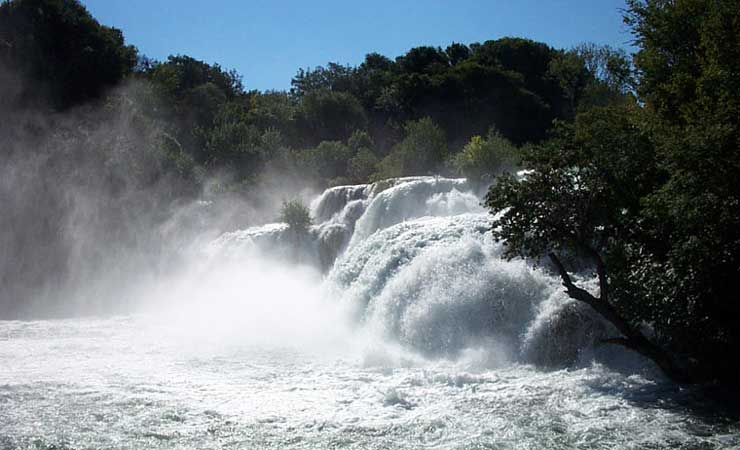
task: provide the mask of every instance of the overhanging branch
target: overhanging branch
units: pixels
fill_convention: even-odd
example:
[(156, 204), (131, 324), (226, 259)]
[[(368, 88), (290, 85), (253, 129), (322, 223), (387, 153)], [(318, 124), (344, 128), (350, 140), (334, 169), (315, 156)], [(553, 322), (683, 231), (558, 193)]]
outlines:
[(596, 252), (596, 261), (602, 295), (598, 298), (576, 285), (560, 260), (553, 251), (548, 255), (558, 273), (569, 296), (574, 299), (587, 304), (617, 329), (624, 336), (606, 339), (601, 342), (620, 345), (639, 353), (655, 362), (668, 377), (677, 382), (688, 383), (693, 381), (686, 371), (677, 366), (667, 352), (660, 347), (654, 344), (641, 332), (630, 325), (607, 300), (605, 295), (606, 283), (606, 268), (602, 260)]

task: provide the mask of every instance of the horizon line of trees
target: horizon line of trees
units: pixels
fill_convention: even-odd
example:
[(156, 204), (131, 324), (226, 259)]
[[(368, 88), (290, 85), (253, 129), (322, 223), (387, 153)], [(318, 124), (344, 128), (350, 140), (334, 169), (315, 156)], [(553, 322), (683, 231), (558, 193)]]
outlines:
[[(447, 48), (419, 46), (394, 59), (372, 52), (356, 67), (332, 63), (312, 69), (298, 69), (289, 91), (249, 91), (239, 74), (185, 55), (169, 56), (166, 61), (151, 60), (126, 43), (120, 30), (99, 24), (78, 0), (5, 0), (0, 7), (0, 62), (7, 68), (2, 76), (16, 81), (11, 103), (22, 109), (33, 108), (65, 112), (93, 102), (111, 104), (129, 103), (135, 107), (137, 126), (156, 130), (155, 157), (164, 160), (189, 183), (202, 184), (213, 174), (230, 174), (224, 189), (244, 191), (261, 182), (266, 173), (295, 173), (322, 186), (370, 181), (404, 175), (472, 173), (459, 153), (470, 144), (494, 152), (496, 145), (479, 146), (480, 141), (496, 135), (495, 142), (507, 148), (545, 140), (554, 120), (572, 120), (578, 111), (631, 96), (631, 61), (624, 51), (587, 43), (570, 50), (559, 50), (532, 40), (510, 37), (467, 45), (452, 42)], [(127, 81), (137, 83), (136, 89), (116, 90), (115, 86)], [(495, 172), (498, 167), (477, 168), (475, 172)], [(501, 159), (495, 155), (478, 159), (491, 162)]]

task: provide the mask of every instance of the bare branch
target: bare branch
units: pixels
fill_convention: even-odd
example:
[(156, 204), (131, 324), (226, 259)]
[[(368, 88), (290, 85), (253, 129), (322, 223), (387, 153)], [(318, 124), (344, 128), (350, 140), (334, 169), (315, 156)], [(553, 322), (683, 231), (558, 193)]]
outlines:
[(598, 308), (595, 304), (600, 300), (589, 293), (589, 292), (577, 286), (573, 281), (562, 263), (556, 255), (552, 252), (547, 255), (555, 266), (567, 291), (568, 295), (572, 298), (588, 304), (598, 310)]
[[(668, 377), (677, 382), (686, 383), (693, 381), (686, 371), (677, 366), (673, 360), (665, 350), (654, 344), (640, 331), (632, 327), (606, 299), (604, 290), (600, 298), (595, 297), (585, 290), (576, 286), (562, 263), (552, 251), (548, 256), (556, 268), (569, 296), (574, 299), (585, 303), (592, 307), (595, 311), (614, 326), (623, 336), (603, 340), (602, 343), (621, 345), (634, 351), (650, 359), (658, 365)], [(600, 257), (596, 260), (600, 283), (605, 283), (601, 286), (606, 286), (606, 269)]]
[(592, 248), (587, 246), (586, 249), (587, 252), (596, 265), (597, 273), (599, 279), (600, 293), (600, 300), (604, 301), (608, 301), (608, 295), (609, 287), (607, 279), (607, 273), (605, 264), (603, 260), (597, 251)]

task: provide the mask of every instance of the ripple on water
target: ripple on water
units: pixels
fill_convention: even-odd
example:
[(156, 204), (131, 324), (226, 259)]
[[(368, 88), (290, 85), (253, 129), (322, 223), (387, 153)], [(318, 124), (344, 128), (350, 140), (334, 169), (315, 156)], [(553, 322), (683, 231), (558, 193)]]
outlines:
[[(0, 371), (0, 449), (161, 449), (271, 448), (280, 449), (347, 448), (377, 449), (400, 448), (469, 449), (473, 448), (624, 449), (726, 449), (740, 446), (740, 429), (734, 417), (718, 410), (712, 402), (692, 391), (643, 375), (626, 375), (597, 364), (569, 370), (546, 371), (515, 364), (494, 369), (441, 361), (433, 362), (387, 357), (370, 361), (359, 352), (337, 358), (312, 356), (293, 351), (244, 348), (194, 358), (161, 338), (156, 346), (138, 349), (129, 338), (142, 328), (134, 321), (102, 320), (74, 329), (74, 323), (64, 323), (70, 344), (49, 353), (50, 342), (59, 338), (55, 330), (45, 341), (40, 334), (23, 342), (23, 353), (14, 345), (0, 348), (0, 361), (5, 363)], [(0, 322), (0, 335), (19, 325)], [(43, 365), (25, 355), (44, 354)], [(83, 359), (91, 345), (101, 350), (96, 354)], [(58, 328), (49, 323), (22, 328)]]

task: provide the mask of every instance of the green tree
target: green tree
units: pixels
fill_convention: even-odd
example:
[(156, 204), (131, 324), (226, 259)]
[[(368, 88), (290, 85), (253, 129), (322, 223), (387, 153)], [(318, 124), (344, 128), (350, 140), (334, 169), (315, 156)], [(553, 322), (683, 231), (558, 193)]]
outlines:
[(449, 66), (449, 60), (447, 54), (439, 48), (428, 46), (411, 48), (405, 55), (397, 58), (396, 61), (402, 71), (409, 73), (432, 73), (444, 71)]
[(366, 131), (362, 130), (355, 130), (347, 141), (347, 144), (352, 151), (356, 153), (357, 152), (364, 148), (368, 149), (372, 149), (374, 147), (374, 143), (370, 135)]
[(403, 155), (403, 160), (404, 170), (410, 174), (423, 174), (436, 171), (447, 157), (448, 151), (445, 134), (442, 128), (428, 117), (409, 122), (404, 126), (405, 136), (403, 140), (399, 145), (398, 151)]
[(583, 43), (578, 45), (570, 52), (578, 56), (583, 62), (583, 66), (592, 76), (594, 80), (600, 81), (613, 91), (623, 93), (629, 91), (632, 87), (634, 82), (630, 58), (623, 49), (616, 49), (608, 45), (597, 45), (593, 43)]
[(347, 145), (353, 155), (348, 162), (347, 169), (347, 177), (349, 182), (356, 183), (363, 183), (368, 181), (373, 173), (377, 170), (379, 159), (374, 152), (374, 142), (367, 132), (360, 130), (356, 130), (348, 140)]
[(592, 43), (582, 43), (564, 54), (569, 58), (577, 58), (580, 62), (580, 66), (587, 75), (581, 78), (580, 87), (576, 92), (578, 96), (575, 107), (582, 111), (594, 106), (605, 106), (612, 103), (626, 100), (632, 92), (635, 82), (631, 59), (622, 49), (615, 49), (607, 45), (600, 46)]
[(282, 204), (279, 221), (288, 224), (289, 228), (294, 235), (301, 235), (306, 233), (311, 225), (312, 221), (308, 208), (298, 199), (291, 200), (284, 200)]
[(297, 145), (301, 143), (296, 136), (296, 119), (298, 112), (298, 105), (294, 98), (287, 93), (278, 91), (268, 91), (260, 93), (250, 93), (247, 121), (262, 130), (273, 129), (279, 130), (287, 142)]
[(564, 52), (551, 60), (548, 69), (548, 75), (552, 78), (557, 81), (561, 89), (567, 106), (564, 116), (570, 118), (574, 117), (581, 99), (580, 97), (588, 85), (592, 78), (585, 66), (585, 61), (575, 52)]
[(547, 76), (551, 61), (557, 56), (559, 52), (545, 44), (527, 39), (506, 37), (501, 39), (485, 42), (474, 49), (473, 58), (480, 63), (492, 67), (499, 67), (517, 74), (523, 79), (526, 89), (534, 93), (552, 105), (555, 110), (559, 110), (560, 92), (557, 85)]
[(244, 89), (240, 76), (234, 71), (226, 71), (217, 64), (212, 65), (185, 55), (168, 56), (167, 62), (161, 63), (154, 63), (146, 72), (147, 77), (154, 82), (168, 99), (175, 102), (182, 101), (194, 89), (207, 84), (212, 84), (226, 98), (230, 100), (244, 93)]
[(379, 159), (369, 148), (361, 148), (356, 155), (351, 158), (349, 162), (348, 173), (351, 182), (356, 183), (364, 183), (369, 181), (371, 176), (378, 170)]
[(469, 47), (463, 44), (453, 42), (445, 49), (445, 53), (451, 65), (455, 65), (468, 59), (472, 54), (472, 53)]
[(300, 69), (291, 81), (291, 93), (299, 98), (311, 92), (321, 90), (325, 90), (349, 92), (354, 92), (353, 85), (356, 80), (354, 68), (336, 63), (329, 63), (326, 68), (319, 66), (314, 69)]
[[(740, 308), (732, 287), (740, 272), (740, 189), (736, 181), (740, 171), (740, 101), (737, 96), (740, 62), (740, 10), (734, 0), (628, 1), (627, 23), (631, 26), (640, 49), (635, 56), (639, 102), (620, 101), (616, 105), (579, 114), (573, 126), (561, 125), (553, 139), (526, 152), (524, 160), (530, 170), (521, 181), (509, 175), (498, 178), (486, 201), (496, 216), (494, 235), (507, 243), (508, 255), (548, 256), (571, 297), (591, 306), (615, 326), (620, 334), (607, 341), (628, 347), (655, 361), (669, 376), (678, 381), (716, 379), (736, 384), (740, 373), (736, 359), (730, 357), (740, 346)], [(569, 258), (575, 255), (590, 262), (598, 277), (600, 289), (598, 297), (579, 287), (568, 271)], [(651, 335), (642, 334), (639, 324), (646, 322), (653, 326)]]
[(740, 170), (740, 76), (740, 7), (732, 0), (692, 0), (676, 2), (653, 1), (630, 1), (627, 22), (632, 28), (640, 48), (634, 58), (638, 76), (637, 92), (646, 104), (645, 122), (650, 126), (663, 169), (667, 172), (667, 181), (645, 201), (652, 232), (670, 245), (653, 258), (665, 274), (654, 285), (659, 297), (677, 313), (672, 315), (677, 328), (689, 326), (695, 331), (695, 336), (682, 342), (681, 350), (694, 355), (717, 374), (736, 381), (740, 376), (737, 362), (727, 357), (740, 347), (740, 304), (733, 286), (740, 272), (740, 187), (737, 181)]
[[(200, 164), (222, 168), (229, 158), (224, 156), (230, 152), (234, 155), (235, 142), (244, 138), (248, 126), (243, 123), (247, 118), (244, 112), (249, 108), (249, 99), (243, 88), (241, 79), (236, 72), (223, 70), (218, 64), (211, 65), (188, 56), (179, 55), (169, 57), (166, 62), (149, 62), (143, 65), (140, 77), (149, 81), (153, 85), (156, 99), (150, 113), (151, 117), (165, 123), (184, 150)], [(240, 109), (238, 121), (234, 115), (235, 108)], [(235, 133), (234, 137), (227, 136), (231, 132)], [(223, 144), (225, 148), (215, 148)]]
[[(486, 203), (494, 215), (493, 233), (496, 238), (506, 242), (506, 256), (538, 257), (547, 254), (555, 270), (560, 276), (569, 296), (592, 307), (616, 328), (620, 335), (608, 340), (635, 350), (656, 362), (665, 373), (679, 381), (689, 381), (685, 371), (663, 348), (640, 332), (639, 322), (651, 318), (650, 308), (631, 295), (641, 290), (634, 282), (632, 262), (644, 251), (645, 236), (640, 234), (641, 214), (640, 201), (655, 188), (655, 183), (660, 179), (652, 146), (647, 135), (638, 131), (629, 111), (622, 108), (595, 109), (578, 117), (575, 125), (561, 124), (553, 138), (541, 146), (532, 146), (524, 155), (524, 162), (529, 171), (522, 180), (510, 175), (500, 176), (489, 192)], [(592, 294), (578, 285), (567, 270), (567, 258), (578, 257), (588, 262), (598, 275), (599, 296)]]
[(352, 156), (352, 150), (346, 145), (339, 141), (322, 141), (319, 145), (312, 149), (304, 150), (299, 155), (304, 167), (315, 173), (321, 180), (325, 181), (340, 177), (344, 177), (348, 172), (347, 168), (348, 162)]
[(505, 170), (510, 170), (516, 165), (517, 149), (511, 142), (501, 136), (495, 129), (491, 129), (487, 137), (473, 136), (460, 152), (453, 157), (453, 164), (456, 170), (475, 184), (480, 184), (492, 180), (493, 176)]
[(40, 84), (41, 96), (35, 91), (39, 86), (32, 85), (21, 95), (27, 99), (49, 98), (56, 108), (63, 109), (101, 96), (105, 89), (113, 86), (132, 72), (137, 60), (137, 51), (135, 47), (125, 44), (121, 30), (99, 24), (78, 0), (13, 0), (0, 3), (0, 34), (4, 51), (0, 51), (0, 62), (19, 71), (23, 75)]
[(382, 160), (379, 165), (379, 170), (373, 179), (381, 179), (409, 175), (424, 175), (436, 172), (441, 166), (448, 154), (448, 149), (444, 131), (431, 119), (427, 117), (414, 121), (407, 122), (404, 127), (405, 133), (404, 139), (392, 149), (391, 153)]
[(354, 96), (348, 93), (325, 90), (317, 90), (306, 94), (302, 99), (300, 104), (299, 117), (303, 142), (319, 142), (327, 140), (337, 140), (346, 141), (354, 130), (367, 128), (367, 117), (361, 104)]
[(247, 113), (243, 104), (233, 102), (220, 109), (213, 120), (212, 126), (199, 130), (203, 135), (205, 157), (204, 161), (206, 166), (213, 169), (230, 169), (238, 179), (250, 178), (256, 175), (261, 167), (263, 157), (262, 134), (256, 126), (250, 124), (246, 121)]

